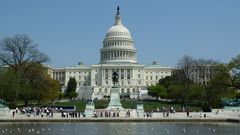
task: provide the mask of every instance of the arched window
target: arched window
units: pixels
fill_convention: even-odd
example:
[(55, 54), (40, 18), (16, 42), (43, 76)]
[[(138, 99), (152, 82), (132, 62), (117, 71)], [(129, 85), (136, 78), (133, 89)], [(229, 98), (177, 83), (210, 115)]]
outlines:
[(127, 93), (130, 93), (130, 89), (127, 89)]
[(136, 93), (135, 88), (133, 88), (133, 93)]
[(122, 87), (121, 92), (122, 93), (124, 93), (124, 89)]

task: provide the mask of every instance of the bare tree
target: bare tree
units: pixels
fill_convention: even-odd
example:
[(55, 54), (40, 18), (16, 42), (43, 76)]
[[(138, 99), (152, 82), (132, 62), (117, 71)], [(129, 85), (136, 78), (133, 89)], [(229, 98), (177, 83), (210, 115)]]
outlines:
[(208, 81), (212, 78), (213, 75), (216, 70), (218, 64), (220, 64), (220, 62), (215, 60), (209, 59), (205, 59), (199, 58), (201, 59), (196, 59), (194, 62), (194, 72), (195, 76), (198, 76), (194, 78), (196, 82), (195, 83), (201, 84), (205, 86), (206, 86)]
[(191, 73), (193, 72), (194, 58), (190, 56), (184, 55), (182, 59), (181, 58), (178, 64), (179, 68), (183, 70), (183, 74), (185, 79), (189, 79), (190, 81), (191, 77)]
[(47, 56), (39, 51), (37, 48), (37, 45), (32, 42), (34, 41), (27, 36), (28, 35), (22, 34), (20, 35), (16, 35), (13, 37), (7, 37), (3, 39), (0, 43), (1, 50), (0, 51), (0, 64), (12, 67), (15, 71), (21, 70), (23, 68), (27, 69), (33, 65), (31, 64), (37, 63), (41, 63), (46, 62), (49, 60)]
[(192, 73), (194, 69), (193, 68), (194, 62), (194, 58), (190, 56), (185, 55), (179, 62), (178, 65), (182, 73), (181, 76), (182, 74), (181, 78), (183, 87), (184, 87), (185, 91), (183, 91), (183, 98), (184, 96), (183, 103), (186, 105), (188, 105), (190, 93), (190, 88)]

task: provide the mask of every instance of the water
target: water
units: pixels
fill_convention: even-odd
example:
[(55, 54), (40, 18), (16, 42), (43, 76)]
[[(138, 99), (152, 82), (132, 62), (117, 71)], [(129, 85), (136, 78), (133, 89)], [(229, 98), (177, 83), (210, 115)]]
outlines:
[(27, 123), (20, 123), (16, 122), (14, 123), (11, 122), (7, 123), (0, 123), (0, 135), (240, 135), (240, 123), (176, 123), (154, 122), (128, 123), (122, 122), (124, 123), (108, 123), (110, 122), (104, 123), (105, 122), (99, 123), (95, 123), (91, 122), (87, 123), (63, 123), (57, 122), (47, 123), (43, 122), (35, 123), (31, 122)]

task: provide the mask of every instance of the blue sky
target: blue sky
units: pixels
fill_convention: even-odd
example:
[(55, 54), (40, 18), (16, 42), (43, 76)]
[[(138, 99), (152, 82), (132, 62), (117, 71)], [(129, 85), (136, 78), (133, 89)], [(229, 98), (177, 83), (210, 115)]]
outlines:
[(157, 59), (161, 65), (168, 66), (174, 66), (183, 55), (190, 55), (196, 58), (210, 58), (224, 62), (228, 62), (231, 58), (240, 54), (240, 0), (143, 0), (55, 0), (0, 0), (0, 39), (22, 33), (28, 34), (39, 46), (39, 49), (51, 58), (49, 64), (55, 67), (74, 66), (80, 61), (84, 61), (88, 65), (99, 63), (99, 59), (100, 55), (99, 51), (102, 46), (102, 42), (109, 27), (114, 24), (114, 17), (116, 13), (116, 8), (119, 4), (123, 23), (130, 31), (135, 42), (135, 47), (137, 50), (138, 62), (142, 64), (148, 64)]

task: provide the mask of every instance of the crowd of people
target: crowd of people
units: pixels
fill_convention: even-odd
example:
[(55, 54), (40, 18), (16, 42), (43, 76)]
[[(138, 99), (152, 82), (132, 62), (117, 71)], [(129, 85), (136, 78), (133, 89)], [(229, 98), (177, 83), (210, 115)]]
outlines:
[(54, 113), (60, 111), (58, 108), (44, 107), (24, 107), (20, 108), (16, 108), (13, 112), (12, 110), (12, 115), (14, 118), (16, 114), (22, 114), (27, 116), (28, 117), (32, 117), (30, 116), (37, 117), (43, 117), (41, 118), (45, 117), (52, 118), (54, 115)]
[[(12, 110), (12, 117), (15, 117), (16, 114), (19, 114), (24, 115), (28, 117), (32, 117), (49, 118), (57, 117), (66, 118), (78, 118), (82, 117), (82, 118), (86, 117), (86, 116), (85, 112), (68, 111), (61, 109), (63, 108), (45, 107), (24, 107), (20, 108), (16, 108), (13, 112)], [(135, 117), (134, 112), (133, 112), (130, 110), (125, 110), (125, 114), (122, 112), (119, 110), (107, 110), (103, 109), (101, 110), (93, 110), (92, 118), (93, 117), (122, 117), (125, 115), (126, 118), (127, 117)], [(169, 117), (171, 113), (171, 115), (176, 113), (174, 107), (163, 107), (160, 109), (158, 108), (153, 112), (153, 110), (151, 110), (143, 112), (143, 116), (144, 118), (153, 117), (153, 113), (154, 114), (154, 115), (162, 113), (162, 116), (165, 117)], [(185, 112), (187, 117), (191, 117), (189, 109), (182, 108), (183, 111), (181, 112)], [(203, 114), (203, 116), (198, 116), (201, 117), (207, 117), (206, 114)], [(137, 111), (137, 117), (140, 117), (139, 113)], [(121, 112), (121, 116), (120, 113), (120, 111)]]

